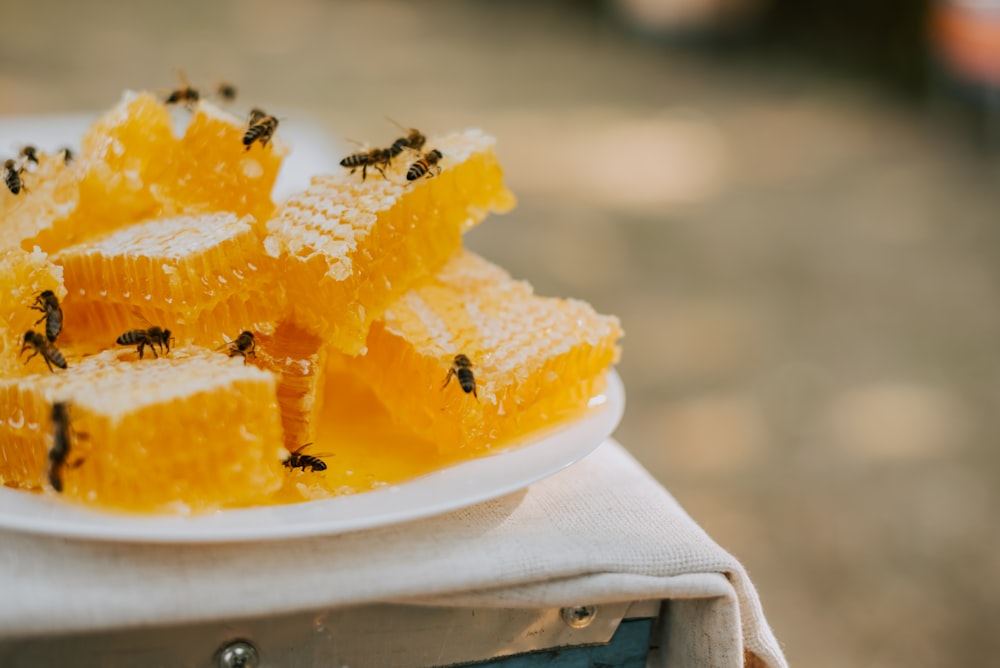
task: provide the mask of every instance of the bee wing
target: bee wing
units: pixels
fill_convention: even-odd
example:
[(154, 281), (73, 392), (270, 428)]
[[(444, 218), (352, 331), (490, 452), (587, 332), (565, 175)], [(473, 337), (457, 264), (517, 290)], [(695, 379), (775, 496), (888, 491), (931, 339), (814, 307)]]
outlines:
[(143, 316), (137, 309), (133, 308), (134, 309), (130, 309), (131, 313), (138, 319), (148, 326), (152, 326), (148, 319)]
[(221, 334), (222, 337), (225, 343), (213, 349), (215, 351), (220, 351), (229, 347), (233, 344), (234, 340), (229, 339), (229, 337), (225, 334)]
[(312, 441), (304, 444), (299, 446), (299, 447), (292, 451), (291, 450), (289, 454), (296, 455), (300, 453), (306, 448), (311, 445), (312, 445)]
[(190, 84), (186, 77), (184, 70), (178, 68), (176, 71), (178, 79), (181, 83), (182, 87), (190, 87)]
[[(311, 453), (310, 451), (309, 455), (314, 457), (319, 458), (334, 456), (336, 454), (331, 452)], [(310, 442), (302, 445), (293, 451), (291, 451), (291, 454), (295, 455), (299, 454), (314, 443)]]

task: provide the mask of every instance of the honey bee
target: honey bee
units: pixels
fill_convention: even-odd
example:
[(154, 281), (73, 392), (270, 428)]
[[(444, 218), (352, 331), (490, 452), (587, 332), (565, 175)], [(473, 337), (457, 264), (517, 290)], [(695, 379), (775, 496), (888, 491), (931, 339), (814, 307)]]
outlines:
[(68, 164), (74, 160), (74, 153), (69, 147), (65, 147), (61, 149), (60, 148), (59, 153), (63, 157), (64, 164)]
[(367, 168), (372, 167), (385, 177), (384, 168), (388, 167), (392, 160), (391, 149), (378, 148), (374, 148), (369, 150), (356, 153), (349, 155), (340, 161), (341, 166), (350, 169), (350, 173), (353, 174), (359, 166), (362, 170), (362, 180), (366, 180)]
[(168, 105), (181, 103), (190, 108), (201, 99), (200, 92), (188, 83), (183, 72), (178, 71), (178, 76), (181, 83), (180, 87), (170, 92), (168, 96), (165, 98), (164, 103)]
[(155, 347), (159, 344), (160, 352), (170, 352), (171, 331), (157, 326), (152, 326), (146, 329), (136, 329), (125, 332), (116, 339), (116, 343), (120, 345), (137, 345), (137, 350), (139, 354), (139, 359), (143, 359), (144, 349), (147, 345), (157, 359), (159, 356)]
[(229, 357), (243, 356), (245, 365), (248, 356), (256, 357), (255, 352), (255, 338), (253, 333), (249, 331), (243, 331), (237, 338), (218, 349), (227, 348)]
[(79, 433), (72, 430), (70, 422), (70, 408), (68, 402), (55, 402), (52, 407), (51, 418), (54, 432), (52, 446), (49, 451), (48, 478), (50, 484), (56, 492), (62, 492), (63, 488), (62, 479), (62, 471), (64, 467), (74, 468), (82, 463), (81, 459), (70, 465), (66, 463), (70, 452), (72, 437), (85, 438), (86, 434)]
[(27, 330), (24, 335), (22, 348), (19, 353), (19, 355), (32, 348), (35, 351), (25, 360), (25, 364), (38, 354), (41, 354), (47, 365), (50, 371), (54, 373), (53, 365), (62, 369), (66, 369), (67, 365), (66, 361), (62, 353), (53, 345), (46, 340), (45, 336), (32, 330)]
[(18, 195), (23, 189), (26, 193), (28, 189), (25, 186), (21, 176), (25, 171), (25, 167), (17, 165), (16, 161), (12, 159), (7, 159), (3, 165), (3, 178), (6, 185), (12, 194)]
[(426, 175), (430, 178), (434, 175), (440, 173), (441, 169), (438, 163), (443, 157), (442, 153), (438, 149), (433, 149), (426, 153), (419, 159), (410, 165), (407, 172), (406, 177), (408, 181), (414, 181)]
[(260, 109), (255, 108), (251, 110), (248, 123), (248, 128), (243, 136), (242, 141), (248, 151), (249, 151), (255, 141), (260, 141), (262, 147), (266, 147), (271, 140), (278, 126), (279, 120)]
[(217, 87), (216, 92), (217, 96), (225, 102), (230, 103), (235, 102), (237, 95), (237, 86), (227, 82), (222, 82)]
[(302, 450), (313, 444), (310, 442), (303, 445), (290, 453), (288, 458), (282, 464), (289, 469), (301, 468), (303, 472), (308, 468), (313, 472), (327, 470), (327, 465), (320, 457), (320, 455), (311, 455), (303, 454)]
[(133, 329), (124, 333), (117, 338), (116, 343), (120, 345), (136, 345), (140, 360), (143, 358), (144, 349), (147, 345), (153, 352), (155, 357), (159, 357), (155, 346), (159, 345), (161, 353), (165, 350), (169, 354), (172, 337), (170, 330), (153, 325), (137, 311), (133, 309), (132, 313), (139, 319), (145, 323), (148, 327), (144, 329)]
[(453, 376), (457, 378), (462, 390), (466, 393), (472, 393), (477, 399), (476, 383), (472, 369), (471, 371), (472, 364), (468, 357), (463, 354), (458, 354), (454, 357), (452, 366), (449, 370), (442, 388), (443, 389), (447, 386)]
[(20, 157), (37, 165), (38, 163), (37, 149), (31, 145), (27, 145), (22, 148), (20, 152)]
[(396, 157), (406, 149), (411, 149), (415, 151), (421, 150), (426, 142), (426, 137), (417, 129), (412, 128), (407, 131), (406, 136), (396, 139), (388, 150), (392, 158)]
[(45, 290), (37, 295), (34, 302), (29, 308), (44, 313), (43, 317), (33, 324), (40, 324), (44, 320), (46, 323), (45, 331), (47, 339), (53, 344), (61, 331), (63, 316), (61, 307), (58, 299), (52, 290)]

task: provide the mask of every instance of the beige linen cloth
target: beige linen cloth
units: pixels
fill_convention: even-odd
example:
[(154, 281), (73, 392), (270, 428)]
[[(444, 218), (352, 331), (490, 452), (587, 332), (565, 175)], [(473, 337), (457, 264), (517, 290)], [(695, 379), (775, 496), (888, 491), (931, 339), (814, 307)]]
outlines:
[(675, 599), (658, 631), (660, 648), (649, 658), (652, 666), (783, 667), (787, 664), (764, 616), (756, 593), (743, 567), (712, 540), (620, 445), (610, 439), (580, 462), (554, 476), (508, 497), (426, 520), (341, 535), (257, 543), (206, 545), (151, 545), (93, 542), (0, 531), (0, 639), (41, 634), (76, 632), (266, 615), (381, 602), (488, 607), (549, 607), (657, 599)]

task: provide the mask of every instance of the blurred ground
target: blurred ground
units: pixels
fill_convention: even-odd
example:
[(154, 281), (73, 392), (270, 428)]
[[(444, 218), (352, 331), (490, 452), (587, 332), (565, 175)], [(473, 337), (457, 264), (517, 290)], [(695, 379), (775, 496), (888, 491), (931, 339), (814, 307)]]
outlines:
[(495, 134), (520, 207), (470, 233), (468, 244), (547, 294), (581, 297), (621, 317), (627, 333), (621, 369), (628, 392), (628, 412), (617, 435), (718, 541), (746, 564), (793, 666), (980, 666), (1000, 650), (1000, 490), (1000, 401), (995, 390), (1000, 379), (1000, 284), (997, 169), (953, 125), (872, 85), (771, 54), (695, 54), (634, 38), (598, 7), (523, 3), (293, 2), (0, 2), (6, 33), (0, 43), (0, 114), (105, 109), (125, 87), (170, 87), (177, 67), (197, 82), (227, 78), (240, 84), (242, 97), (294, 122), (296, 113), (320, 117), (337, 136), (362, 139), (394, 136), (386, 116), (431, 132), (477, 124)]

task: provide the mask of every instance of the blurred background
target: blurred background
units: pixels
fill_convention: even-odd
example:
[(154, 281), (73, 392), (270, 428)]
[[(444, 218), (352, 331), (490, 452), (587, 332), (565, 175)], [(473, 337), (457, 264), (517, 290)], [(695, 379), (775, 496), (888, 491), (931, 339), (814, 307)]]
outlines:
[(1000, 379), (1000, 192), (996, 154), (1000, 109), (1000, 3), (839, 0), (655, 0), (462, 2), (177, 1), (169, 2), (0, 0), (0, 115), (104, 110), (127, 88), (170, 89), (180, 67), (196, 85), (235, 81), (245, 104), (259, 104), (294, 125), (296, 117), (316, 119), (335, 137), (377, 141), (396, 136), (386, 116), (431, 133), (477, 125), (495, 135), (519, 208), (469, 233), (468, 245), (549, 295), (580, 297), (621, 318), (626, 332), (621, 368), (629, 403), (618, 437), (720, 543), (746, 565), (793, 666), (983, 666), (1000, 653), (1000, 398), (995, 390)]

